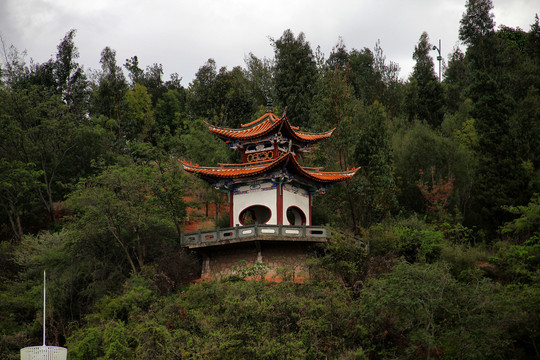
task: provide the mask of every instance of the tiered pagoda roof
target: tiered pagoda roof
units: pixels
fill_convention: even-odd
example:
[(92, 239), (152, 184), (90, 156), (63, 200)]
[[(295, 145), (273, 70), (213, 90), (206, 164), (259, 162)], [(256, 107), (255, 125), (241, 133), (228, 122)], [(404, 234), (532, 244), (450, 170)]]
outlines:
[(299, 176), (320, 183), (333, 183), (348, 180), (358, 171), (359, 167), (348, 170), (344, 172), (324, 172), (317, 168), (302, 167), (292, 153), (287, 153), (272, 161), (263, 161), (255, 163), (243, 164), (221, 164), (220, 167), (209, 167), (194, 165), (185, 161), (183, 163), (184, 169), (189, 172), (194, 173), (207, 180), (216, 179), (232, 179), (253, 177), (273, 172), (280, 169), (286, 169)]
[(238, 129), (222, 128), (206, 123), (211, 133), (224, 140), (240, 141), (245, 140), (255, 140), (260, 139), (269, 135), (278, 134), (298, 142), (312, 144), (330, 137), (335, 129), (322, 133), (315, 133), (300, 131), (298, 127), (292, 126), (285, 115), (279, 118), (272, 112), (270, 111), (251, 123), (241, 125), (242, 128)]
[(324, 187), (330, 184), (347, 180), (353, 176), (359, 168), (348, 169), (344, 172), (324, 172), (319, 168), (302, 167), (298, 162), (299, 153), (309, 151), (312, 145), (331, 136), (335, 128), (329, 131), (321, 133), (316, 133), (300, 131), (298, 127), (292, 126), (284, 114), (280, 119), (270, 110), (258, 119), (247, 124), (243, 124), (240, 129), (222, 128), (206, 123), (210, 132), (223, 140), (243, 155), (243, 164), (221, 164), (217, 167), (201, 166), (183, 161), (184, 170), (195, 174), (214, 185), (224, 182), (228, 184), (246, 182), (253, 179), (264, 177), (289, 178), (293, 177), (306, 183)]

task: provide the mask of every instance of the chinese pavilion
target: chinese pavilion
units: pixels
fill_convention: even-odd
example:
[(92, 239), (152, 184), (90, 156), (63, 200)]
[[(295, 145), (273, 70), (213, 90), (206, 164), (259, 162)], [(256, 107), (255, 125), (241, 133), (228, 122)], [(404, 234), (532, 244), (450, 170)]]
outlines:
[[(196, 175), (219, 189), (227, 191), (229, 195), (230, 221), (230, 228), (268, 226), (267, 232), (262, 229), (263, 234), (287, 235), (285, 233), (274, 232), (270, 226), (291, 227), (312, 227), (312, 196), (326, 191), (328, 185), (350, 179), (359, 168), (355, 168), (342, 172), (323, 172), (321, 168), (305, 167), (298, 163), (303, 153), (309, 152), (314, 144), (331, 136), (334, 129), (323, 133), (315, 133), (300, 131), (298, 127), (292, 126), (286, 116), (277, 117), (270, 108), (264, 115), (252, 122), (241, 125), (240, 129), (221, 128), (207, 123), (209, 131), (241, 154), (242, 164), (220, 164), (216, 167), (201, 166), (183, 161), (184, 170)], [(224, 231), (215, 236), (196, 238), (191, 236), (192, 242), (189, 248), (196, 248), (200, 251), (210, 245), (229, 244), (234, 241), (226, 237), (242, 237), (241, 233), (234, 234), (230, 231)], [(260, 243), (257, 242), (257, 261), (262, 259)], [(207, 264), (203, 264), (203, 274), (210, 271)], [(253, 239), (257, 238), (257, 233), (253, 233)], [(294, 229), (290, 229), (291, 234), (295, 234)], [(306, 239), (310, 234), (303, 234)], [(263, 239), (273, 239), (267, 236)]]

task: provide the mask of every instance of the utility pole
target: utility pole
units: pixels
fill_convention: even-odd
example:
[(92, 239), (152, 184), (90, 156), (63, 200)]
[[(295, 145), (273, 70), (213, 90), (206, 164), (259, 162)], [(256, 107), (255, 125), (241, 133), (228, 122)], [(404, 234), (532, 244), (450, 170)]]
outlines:
[(441, 52), (441, 41), (439, 38), (439, 44), (438, 48), (435, 44), (433, 47), (433, 50), (437, 50), (438, 52), (437, 61), (438, 59), (439, 65), (439, 84), (441, 81), (441, 63), (442, 59)]

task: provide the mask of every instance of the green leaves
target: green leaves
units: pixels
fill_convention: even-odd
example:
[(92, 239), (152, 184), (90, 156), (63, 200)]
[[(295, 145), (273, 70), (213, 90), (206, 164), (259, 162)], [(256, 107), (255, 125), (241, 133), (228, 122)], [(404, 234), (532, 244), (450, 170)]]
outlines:
[(416, 358), (420, 356), (425, 358), (438, 357), (443, 353), (447, 356), (462, 358), (482, 358), (487, 354), (504, 354), (509, 340), (504, 338), (504, 316), (494, 316), (494, 312), (498, 307), (496, 293), (501, 290), (499, 286), (474, 274), (469, 283), (458, 283), (450, 274), (446, 265), (440, 262), (435, 264), (413, 265), (402, 263), (397, 265), (391, 273), (371, 281), (362, 295), (364, 322), (369, 325), (369, 330), (375, 345), (375, 351), (379, 351), (384, 357), (407, 358)]
[(416, 62), (410, 78), (410, 83), (406, 86), (407, 102), (406, 106), (408, 112), (409, 120), (417, 119), (423, 121), (425, 121), (433, 127), (437, 127), (441, 124), (443, 115), (443, 97), (442, 90), (434, 70), (433, 59), (429, 54), (433, 50), (428, 35), (425, 31), (421, 36), (413, 54), (413, 58)]
[[(105, 169), (103, 173), (90, 179), (69, 197), (69, 204), (78, 215), (77, 226), (83, 238), (91, 238), (104, 236), (121, 249), (125, 259), (129, 262), (132, 272), (137, 274), (146, 263), (154, 254), (151, 245), (154, 241), (166, 242), (175, 223), (178, 232), (180, 222), (185, 214), (185, 204), (181, 199), (181, 185), (177, 181), (178, 174), (174, 175), (164, 167), (160, 173), (153, 164), (145, 166), (113, 166)], [(167, 191), (174, 191), (170, 195)]]
[(180, 138), (185, 148), (185, 157), (194, 163), (209, 166), (214, 166), (218, 163), (223, 162), (227, 163), (231, 156), (235, 155), (233, 151), (222, 141), (214, 137), (208, 130), (207, 126), (201, 120), (197, 120), (191, 123), (186, 133), (180, 136)]
[(250, 88), (250, 84), (240, 67), (236, 67), (229, 71), (224, 67), (217, 71), (214, 59), (209, 59), (206, 64), (200, 67), (196, 75), (195, 79), (190, 85), (187, 98), (187, 109), (192, 119), (205, 119), (218, 125), (223, 127), (238, 128), (242, 124), (252, 121), (252, 117), (255, 109), (254, 99)]
[(2, 199), (2, 209), (8, 215), (10, 222), (12, 232), (16, 240), (21, 240), (24, 234), (22, 219), (25, 212), (29, 210), (28, 205), (31, 194), (35, 192), (36, 188), (43, 185), (38, 179), (43, 175), (43, 171), (37, 170), (34, 163), (24, 163), (17, 160), (10, 162), (5, 158), (0, 158), (0, 199)]
[(150, 140), (151, 131), (155, 122), (151, 98), (146, 89), (143, 85), (135, 84), (134, 89), (132, 90), (128, 90), (126, 94), (127, 114), (126, 119), (119, 124), (127, 139), (132, 140), (136, 139), (140, 141), (146, 141)]
[(468, 0), (466, 4), (466, 10), (460, 22), (459, 39), (467, 45), (478, 45), (479, 41), (488, 34), (493, 32), (495, 27), (494, 16), (492, 12), (493, 5), (491, 0)]
[(317, 73), (317, 69), (313, 54), (310, 45), (305, 39), (305, 35), (301, 32), (296, 38), (291, 30), (285, 30), (281, 37), (273, 42), (275, 57), (275, 67), (274, 72), (276, 99), (283, 107), (287, 106), (287, 115), (295, 125), (299, 126), (304, 129), (311, 129), (309, 111), (316, 89)]
[(540, 194), (535, 194), (527, 206), (515, 206), (505, 207), (506, 210), (511, 213), (519, 216), (519, 217), (505, 224), (501, 229), (501, 234), (513, 236), (514, 240), (520, 242), (526, 240), (531, 237), (536, 235), (540, 235)]
[(349, 313), (352, 303), (346, 291), (338, 285), (331, 287), (312, 285), (299, 286), (289, 282), (270, 284), (263, 282), (231, 282), (225, 283), (213, 281), (194, 285), (182, 293), (152, 303), (146, 312), (141, 312), (145, 303), (136, 292), (143, 294), (146, 290), (131, 286), (125, 287), (124, 294), (115, 299), (110, 298), (99, 304), (98, 308), (116, 308), (116, 304), (134, 304), (127, 321), (118, 321), (102, 312), (94, 314), (87, 327), (75, 332), (68, 342), (71, 357), (78, 359), (88, 358), (92, 348), (88, 343), (93, 343), (97, 358), (121, 354), (127, 359), (150, 359), (152, 355), (164, 358), (175, 356), (212, 359), (227, 358), (250, 358), (255, 359), (335, 357), (348, 349), (361, 354), (362, 328)]

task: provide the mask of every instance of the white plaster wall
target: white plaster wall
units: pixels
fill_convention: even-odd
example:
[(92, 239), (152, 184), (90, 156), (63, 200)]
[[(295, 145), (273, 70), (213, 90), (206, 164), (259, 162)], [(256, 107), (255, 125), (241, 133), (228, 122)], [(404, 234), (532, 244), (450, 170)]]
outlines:
[(304, 189), (296, 187), (287, 184), (283, 186), (283, 225), (289, 225), (286, 214), (287, 209), (291, 206), (295, 206), (302, 210), (306, 218), (306, 225), (310, 225), (309, 206), (309, 197), (308, 193)]
[[(239, 187), (237, 193), (233, 195), (233, 217), (234, 225), (240, 225), (239, 216), (242, 211), (247, 208), (254, 205), (262, 205), (268, 207), (271, 212), (271, 216), (267, 224), (272, 225), (277, 224), (277, 195), (276, 188), (271, 188), (273, 183), (265, 183), (253, 190), (253, 186), (248, 185)], [(263, 189), (269, 189), (267, 190), (261, 190)]]

